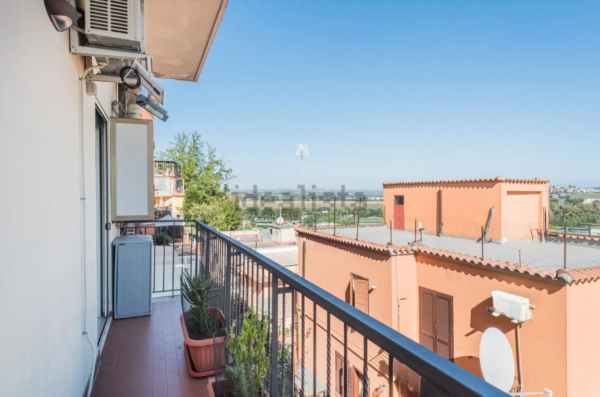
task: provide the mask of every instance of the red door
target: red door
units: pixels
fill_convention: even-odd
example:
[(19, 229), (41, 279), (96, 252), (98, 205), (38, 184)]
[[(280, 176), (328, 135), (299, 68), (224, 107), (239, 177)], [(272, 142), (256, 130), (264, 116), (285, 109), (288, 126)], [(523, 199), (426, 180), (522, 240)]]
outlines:
[(403, 230), (405, 229), (404, 212), (404, 196), (395, 196), (394, 203), (394, 228)]

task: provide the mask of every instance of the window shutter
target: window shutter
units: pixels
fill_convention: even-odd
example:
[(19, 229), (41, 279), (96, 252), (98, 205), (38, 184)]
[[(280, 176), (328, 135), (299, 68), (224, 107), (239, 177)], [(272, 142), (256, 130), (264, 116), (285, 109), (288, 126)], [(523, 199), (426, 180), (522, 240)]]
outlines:
[(354, 369), (350, 364), (348, 361), (348, 372), (346, 377), (347, 379), (347, 384), (348, 390), (347, 397), (355, 397), (356, 393), (355, 387), (356, 388), (355, 382), (356, 374)]
[(343, 397), (342, 383), (341, 381), (343, 378), (343, 358), (340, 354), (336, 352), (335, 357), (335, 391), (342, 397)]
[(453, 340), (452, 334), (453, 330), (452, 317), (452, 299), (438, 294), (436, 296), (436, 352), (443, 357), (447, 359), (451, 359), (453, 354), (452, 350)]
[(365, 313), (369, 314), (368, 298), (368, 294), (369, 284), (368, 280), (356, 277), (354, 279), (354, 306)]
[(433, 351), (435, 351), (434, 335), (435, 331), (434, 324), (434, 295), (427, 291), (422, 290), (421, 293), (421, 344)]
[(421, 308), (420, 315), (421, 344), (447, 359), (453, 359), (453, 301), (451, 296), (446, 295), (433, 291), (421, 288), (420, 293), (420, 304)]

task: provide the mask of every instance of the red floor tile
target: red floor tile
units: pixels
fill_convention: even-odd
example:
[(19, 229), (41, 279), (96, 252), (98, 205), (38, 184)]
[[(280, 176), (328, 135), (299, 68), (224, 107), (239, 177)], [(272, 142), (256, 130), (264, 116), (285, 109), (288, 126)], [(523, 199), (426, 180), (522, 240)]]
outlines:
[(207, 397), (208, 378), (199, 379), (193, 378), (188, 375), (184, 357), (183, 342), (179, 319), (181, 308), (179, 299), (152, 303), (152, 316), (113, 321), (101, 358), (92, 396), (97, 397)]

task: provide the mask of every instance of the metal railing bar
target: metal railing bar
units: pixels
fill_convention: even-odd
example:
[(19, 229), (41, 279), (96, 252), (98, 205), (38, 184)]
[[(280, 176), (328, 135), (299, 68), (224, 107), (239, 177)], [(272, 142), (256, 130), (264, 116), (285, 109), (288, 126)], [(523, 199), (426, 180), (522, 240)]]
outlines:
[(421, 345), (350, 305), (326, 291), (318, 287), (257, 252), (224, 235), (204, 224), (197, 222), (204, 228), (210, 231), (223, 240), (234, 246), (244, 254), (262, 264), (263, 268), (296, 290), (301, 292), (303, 296), (317, 302), (321, 307), (370, 340), (375, 341), (380, 348), (395, 355), (402, 363), (409, 363), (411, 368), (421, 376), (430, 379), (435, 379), (435, 383), (446, 390), (451, 394), (459, 396), (507, 396), (507, 394)]

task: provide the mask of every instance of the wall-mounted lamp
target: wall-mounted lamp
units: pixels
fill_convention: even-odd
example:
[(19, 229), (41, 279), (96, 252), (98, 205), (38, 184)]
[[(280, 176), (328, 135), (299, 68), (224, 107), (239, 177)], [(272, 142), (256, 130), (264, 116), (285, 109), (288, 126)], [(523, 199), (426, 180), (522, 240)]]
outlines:
[(62, 32), (67, 30), (73, 26), (81, 16), (75, 7), (70, 4), (67, 0), (44, 0), (45, 7), (48, 15), (53, 25), (58, 32)]
[(305, 339), (308, 339), (310, 337), (312, 329), (310, 326), (306, 331), (305, 335)]
[(371, 285), (368, 291), (369, 294), (374, 291), (377, 287), (376, 285)]
[(167, 111), (161, 107), (155, 104), (147, 97), (143, 95), (137, 95), (135, 98), (135, 103), (139, 106), (145, 109), (156, 117), (163, 121), (167, 121), (168, 118)]
[(380, 384), (372, 393), (372, 397), (378, 397), (383, 393), (384, 389), (387, 386), (384, 384)]

